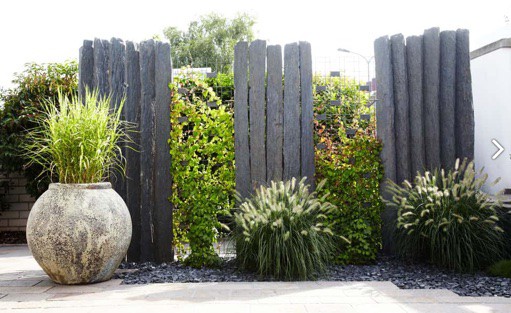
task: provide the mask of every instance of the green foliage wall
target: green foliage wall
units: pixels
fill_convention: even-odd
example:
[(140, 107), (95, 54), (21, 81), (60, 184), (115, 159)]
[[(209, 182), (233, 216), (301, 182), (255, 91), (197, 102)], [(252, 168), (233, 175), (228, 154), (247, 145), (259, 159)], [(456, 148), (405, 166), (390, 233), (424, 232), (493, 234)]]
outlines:
[[(357, 82), (338, 78), (328, 78), (325, 82), (322, 78), (314, 77), (314, 85), (326, 85), (326, 90), (314, 93), (315, 105), (314, 109), (316, 114), (327, 114), (326, 120), (315, 121), (315, 136), (316, 146), (323, 145), (324, 149), (316, 149), (316, 172), (317, 180), (326, 179), (324, 191), (331, 193), (326, 199), (337, 207), (328, 217), (334, 234), (346, 237), (351, 243), (339, 239), (335, 262), (342, 264), (364, 264), (375, 260), (377, 253), (381, 248), (381, 219), (380, 215), (383, 209), (383, 205), (380, 199), (380, 182), (383, 176), (383, 168), (380, 157), (381, 144), (375, 137), (375, 126), (374, 109), (367, 106), (369, 94), (359, 91)], [(341, 106), (332, 106), (330, 101), (341, 99)], [(347, 129), (356, 130), (356, 134), (352, 136), (347, 136)], [(367, 120), (359, 118), (363, 114), (371, 114), (371, 118)]]
[[(326, 85), (326, 90), (314, 93), (315, 115), (327, 113), (327, 120), (315, 121), (315, 137), (316, 145), (321, 144), (325, 145), (325, 149), (316, 149), (316, 173), (318, 182), (326, 177), (326, 184), (321, 195), (331, 193), (326, 200), (338, 207), (329, 214), (328, 219), (335, 234), (339, 235), (335, 260), (339, 263), (367, 263), (373, 261), (381, 247), (381, 220), (380, 216), (383, 206), (379, 196), (380, 181), (383, 175), (383, 169), (379, 155), (382, 145), (375, 137), (374, 107), (367, 107), (369, 95), (358, 90), (358, 82), (341, 78), (326, 78), (314, 77), (314, 85)], [(219, 101), (217, 95), (221, 96), (222, 103), (227, 113), (231, 107), (234, 92), (232, 74), (219, 74), (217, 78), (205, 79), (206, 84), (196, 77), (188, 80), (176, 80), (178, 87), (186, 87), (197, 95), (186, 100), (174, 90), (173, 101), (188, 101), (187, 110), (197, 110), (201, 108), (202, 112), (208, 112), (205, 101)], [(187, 212), (192, 212), (194, 207), (204, 207), (205, 199), (200, 198), (199, 202), (186, 198), (184, 192), (180, 190), (180, 196), (177, 200), (183, 209), (176, 209), (174, 221), (175, 244), (180, 244), (189, 240), (189, 217)], [(206, 189), (208, 194), (215, 192), (221, 195), (221, 202), (225, 204), (208, 210), (214, 215), (210, 225), (217, 223), (217, 215), (225, 213), (221, 210), (232, 207), (232, 200), (227, 195), (234, 187), (234, 173), (232, 168), (230, 175), (222, 175), (223, 185), (230, 188)], [(173, 156), (175, 170), (178, 175), (183, 175), (181, 184), (194, 198), (203, 197), (196, 179), (186, 179), (186, 177), (197, 177), (198, 173), (189, 176), (188, 169), (178, 168), (186, 155), (175, 149)], [(172, 115), (175, 134), (185, 138), (185, 130), (179, 122), (179, 118), (190, 114), (174, 107)], [(232, 161), (234, 156), (233, 139), (231, 135), (229, 140), (218, 144), (218, 148), (231, 149), (228, 154)], [(358, 129), (354, 138), (347, 138), (346, 129)], [(341, 99), (342, 106), (331, 106), (329, 101)], [(232, 133), (232, 114), (229, 121), (228, 126), (230, 135)], [(371, 114), (371, 119), (361, 119), (360, 114)], [(208, 168), (198, 168), (193, 171), (204, 171), (209, 172)], [(179, 183), (174, 183), (175, 192), (179, 190)], [(204, 243), (215, 237), (212, 232)], [(211, 88), (218, 92), (212, 98)], [(348, 244), (340, 236), (345, 237), (352, 243)], [(214, 181), (218, 182), (217, 178), (211, 177)]]
[(233, 71), (229, 73), (218, 73), (216, 77), (212, 78), (206, 78), (205, 81), (209, 86), (213, 88), (217, 96), (219, 96), (223, 104), (229, 107), (234, 107), (234, 76)]
[[(185, 77), (176, 77), (170, 86), (172, 95), (171, 118), (172, 129), (169, 143), (172, 162), (171, 172), (173, 179), (171, 201), (174, 205), (173, 218), (174, 243), (182, 252), (184, 243), (189, 243), (191, 252), (185, 260), (187, 264), (197, 267), (206, 266), (214, 266), (220, 261), (212, 245), (216, 242), (219, 230), (222, 226), (218, 219), (219, 215), (227, 214), (234, 203), (234, 137), (233, 114), (220, 100), (213, 90), (198, 75), (190, 74)], [(218, 108), (211, 108), (207, 103), (216, 103)]]
[(57, 101), (59, 88), (64, 95), (71, 96), (77, 93), (77, 82), (78, 66), (75, 61), (61, 63), (39, 64), (31, 63), (26, 65), (24, 71), (15, 75), (13, 81), (14, 87), (0, 92), (0, 103), (4, 103), (0, 110), (0, 167), (3, 171), (12, 172), (22, 172), (28, 179), (27, 192), (36, 197), (46, 190), (49, 182), (49, 176), (35, 178), (41, 173), (42, 169), (41, 165), (34, 164), (28, 167), (23, 167), (29, 160), (21, 154), (21, 146), (27, 131), (37, 126), (37, 119), (41, 113), (42, 105), (49, 101)]

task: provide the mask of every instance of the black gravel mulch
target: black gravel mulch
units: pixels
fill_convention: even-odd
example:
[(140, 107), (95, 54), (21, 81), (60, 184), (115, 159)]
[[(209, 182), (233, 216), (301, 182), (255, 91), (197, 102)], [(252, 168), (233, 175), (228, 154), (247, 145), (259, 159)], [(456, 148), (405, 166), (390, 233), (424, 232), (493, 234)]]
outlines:
[(0, 232), (0, 244), (25, 244), (27, 243), (26, 238), (26, 232), (22, 231), (3, 231), (5, 232)]
[[(427, 264), (410, 264), (391, 257), (381, 256), (375, 265), (365, 265), (331, 266), (327, 275), (319, 280), (340, 281), (390, 281), (403, 289), (448, 289), (462, 296), (498, 296), (511, 297), (511, 278), (490, 277), (483, 273), (469, 274), (461, 274), (437, 268)], [(219, 269), (195, 269), (178, 262), (160, 264), (148, 263), (122, 263), (120, 269), (127, 270), (116, 274), (116, 278), (123, 279), (123, 284), (140, 284), (174, 282), (237, 282), (270, 281), (272, 280), (259, 277), (253, 273), (241, 272), (236, 266), (235, 261), (231, 259), (225, 261)]]

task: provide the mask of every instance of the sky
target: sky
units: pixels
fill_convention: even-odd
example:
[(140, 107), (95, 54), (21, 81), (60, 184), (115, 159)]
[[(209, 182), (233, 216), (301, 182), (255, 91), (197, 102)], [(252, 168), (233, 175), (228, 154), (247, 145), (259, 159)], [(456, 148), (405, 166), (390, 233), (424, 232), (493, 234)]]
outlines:
[(373, 55), (373, 42), (377, 37), (399, 33), (406, 35), (420, 35), (426, 28), (439, 27), (443, 30), (469, 28), (471, 35), (471, 49), (478, 48), (490, 38), (501, 36), (511, 37), (511, 26), (508, 21), (511, 17), (511, 0), (463, 1), (437, 0), (419, 1), (375, 0), (353, 1), (341, 1), (315, 0), (311, 1), (245, 0), (230, 1), (226, 0), (204, 0), (168, 1), (158, 0), (84, 0), (80, 1), (64, 0), (3, 0), (0, 9), (0, 88), (10, 87), (14, 72), (22, 71), (24, 63), (33, 62), (43, 63), (77, 59), (79, 49), (84, 39), (116, 37), (137, 42), (151, 38), (168, 26), (174, 26), (185, 30), (190, 21), (197, 20), (199, 16), (212, 12), (232, 17), (241, 12), (251, 14), (257, 22), (254, 28), (257, 38), (267, 40), (269, 44), (284, 44), (296, 41), (307, 41), (311, 42), (314, 61), (323, 58), (340, 60), (341, 54), (336, 49), (341, 47), (369, 57)]

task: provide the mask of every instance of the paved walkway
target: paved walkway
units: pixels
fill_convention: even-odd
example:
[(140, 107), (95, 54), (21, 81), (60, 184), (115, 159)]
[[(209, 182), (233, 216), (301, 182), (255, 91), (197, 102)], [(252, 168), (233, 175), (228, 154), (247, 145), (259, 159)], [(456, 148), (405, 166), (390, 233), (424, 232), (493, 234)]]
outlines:
[(473, 312), (490, 313), (511, 312), (511, 299), (496, 297), (461, 297), (447, 290), (401, 290), (390, 282), (303, 282), (213, 283), (187, 283), (136, 285), (121, 285), (120, 279), (97, 284), (82, 286), (63, 286), (52, 283), (31, 256), (26, 246), (0, 246), (0, 312), (70, 312), (74, 313), (91, 312), (117, 312), (121, 313), (138, 312), (205, 312), (209, 313), (282, 312), (300, 313), (304, 312), (369, 313), (373, 312), (384, 313), (428, 312), (441, 313)]

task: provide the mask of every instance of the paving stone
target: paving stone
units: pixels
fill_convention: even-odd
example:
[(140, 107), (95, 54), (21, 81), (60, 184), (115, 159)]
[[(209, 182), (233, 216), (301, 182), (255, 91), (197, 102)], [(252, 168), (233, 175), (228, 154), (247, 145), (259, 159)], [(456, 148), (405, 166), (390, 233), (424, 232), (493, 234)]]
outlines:
[(320, 304), (322, 303), (320, 297), (302, 296), (301, 297), (297, 296), (286, 296), (288, 297), (284, 297), (289, 300), (289, 303), (300, 304)]
[(0, 294), (4, 294), (25, 293), (42, 293), (46, 291), (52, 287), (36, 287), (38, 286), (30, 287), (8, 287), (0, 286)]
[[(355, 312), (364, 313), (405, 313), (408, 311), (405, 311), (403, 307), (402, 308), (400, 304), (354, 304), (353, 307), (355, 308)], [(438, 313), (437, 311), (419, 311), (422, 312), (431, 312)]]
[(402, 290), (396, 286), (396, 285), (389, 281), (363, 281), (359, 282), (353, 281), (346, 282), (332, 281), (319, 281), (316, 283), (320, 286), (327, 286), (325, 287), (333, 286), (337, 288), (342, 288), (342, 287), (351, 289), (356, 288), (364, 288), (369, 287), (376, 288), (380, 290)]
[(371, 298), (373, 299), (378, 303), (435, 303), (439, 301), (435, 298), (427, 297), (404, 296), (394, 296), (380, 295), (382, 296), (378, 296)]
[(511, 304), (511, 298), (499, 297), (473, 297), (461, 296), (463, 297), (457, 296), (459, 297), (453, 297), (441, 298), (437, 299), (437, 302), (446, 303), (459, 303), (461, 304), (470, 303), (495, 304)]
[(250, 313), (270, 313), (268, 312), (277, 313), (307, 313), (307, 311), (305, 307), (305, 305), (299, 304), (276, 304), (278, 305), (272, 304), (254, 304), (250, 306)]
[(316, 304), (307, 304), (305, 305), (307, 312), (314, 313), (355, 313), (357, 312), (354, 307), (348, 304), (320, 304), (322, 305)]
[(29, 287), (37, 285), (42, 281), (40, 280), (30, 280), (23, 279), (19, 280), (0, 280), (0, 287)]
[(382, 294), (389, 296), (422, 297), (445, 298), (449, 297), (452, 298), (460, 298), (460, 296), (449, 290), (443, 289), (402, 289), (400, 290), (386, 291)]
[(362, 296), (369, 297), (373, 297), (381, 295), (383, 293), (373, 288), (365, 288), (357, 289), (359, 288), (355, 288), (353, 289), (345, 289), (342, 291), (345, 296), (352, 297), (358, 297)]
[(60, 293), (66, 294), (83, 293), (92, 293), (99, 292), (103, 291), (103, 289), (99, 287), (95, 284), (96, 285), (57, 285), (50, 288), (45, 292), (49, 293), (53, 293), (51, 294)]
[(466, 309), (467, 312), (480, 313), (507, 313), (511, 312), (511, 305), (507, 304), (490, 304), (492, 305), (484, 304), (473, 304), (471, 305), (463, 305), (462, 308)]
[[(38, 294), (30, 293), (12, 293), (2, 296), (4, 297), (0, 296), (0, 302), (31, 302), (47, 300), (47, 299), (52, 296), (50, 294), (42, 293), (36, 293)], [(5, 303), (1, 305), (0, 306), (1, 308)]]
[[(459, 305), (453, 304), (395, 304), (399, 305), (402, 310), (397, 312), (402, 312), (413, 313), (423, 312), (446, 313), (474, 313), (478, 312), (493, 313), (495, 312), (490, 309), (485, 311), (475, 311), (468, 309), (468, 307), (465, 308)], [(364, 313), (369, 313), (368, 311)]]
[(94, 287), (105, 289), (111, 288), (112, 287), (116, 287), (120, 285), (121, 285), (122, 281), (121, 279), (113, 279), (103, 282), (94, 284)]
[(45, 279), (40, 281), (39, 282), (36, 286), (43, 287), (47, 286), (52, 287), (58, 286), (60, 285), (56, 283), (49, 279)]
[(346, 296), (342, 297), (336, 296), (325, 296), (321, 297), (318, 297), (320, 303), (325, 304), (351, 304), (353, 305), (358, 304), (356, 305), (363, 304), (376, 304), (376, 302), (372, 297), (352, 296)]

